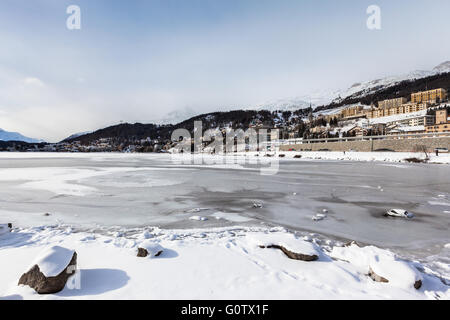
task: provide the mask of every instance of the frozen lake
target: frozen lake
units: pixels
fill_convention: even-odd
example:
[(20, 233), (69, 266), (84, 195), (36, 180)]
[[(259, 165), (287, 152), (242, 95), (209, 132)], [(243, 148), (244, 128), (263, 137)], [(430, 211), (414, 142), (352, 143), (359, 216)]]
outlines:
[[(0, 158), (0, 223), (12, 222), (19, 226), (34, 226), (46, 224), (63, 223), (85, 228), (116, 226), (128, 227), (157, 226), (164, 228), (204, 228), (237, 225), (282, 225), (294, 230), (315, 232), (332, 237), (350, 239), (427, 256), (440, 253), (444, 245), (450, 242), (450, 165), (416, 165), (374, 162), (282, 160), (277, 175), (262, 175), (255, 166), (194, 165), (180, 164), (166, 154), (25, 154), (1, 153)], [(412, 220), (385, 218), (382, 213), (391, 208), (404, 208), (417, 215)], [(322, 221), (313, 221), (312, 216), (325, 210), (328, 216)], [(262, 208), (252, 208), (255, 202), (263, 204)], [(207, 217), (204, 222), (194, 216)], [(206, 209), (196, 212), (195, 208)]]

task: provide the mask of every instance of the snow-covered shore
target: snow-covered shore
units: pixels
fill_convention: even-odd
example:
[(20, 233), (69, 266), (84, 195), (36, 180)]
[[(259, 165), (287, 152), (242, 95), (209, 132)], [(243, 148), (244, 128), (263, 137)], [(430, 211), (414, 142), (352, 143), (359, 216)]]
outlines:
[[(147, 228), (127, 230), (118, 228), (102, 232), (76, 232), (70, 227), (57, 225), (23, 229), (17, 228), (11, 232), (0, 236), (0, 296), (4, 299), (450, 299), (450, 288), (418, 262), (403, 261), (388, 251), (372, 247), (360, 248), (354, 245), (346, 247), (338, 241), (322, 241), (313, 234), (296, 236), (281, 228), (255, 227), (231, 227), (211, 229), (179, 230), (164, 230), (157, 228)], [(69, 280), (69, 285), (60, 293), (48, 295), (38, 295), (29, 287), (16, 285), (20, 275), (27, 271), (35, 257), (46, 248), (56, 245), (75, 250), (78, 255), (78, 274)], [(260, 242), (264, 245), (274, 242), (293, 248), (307, 248), (317, 252), (318, 260), (309, 262), (292, 260), (279, 250), (259, 248)], [(160, 257), (140, 258), (136, 256), (138, 245), (152, 240), (165, 249)], [(402, 274), (388, 283), (375, 282), (367, 275), (369, 266), (386, 276), (394, 276), (398, 266)], [(419, 290), (414, 289), (410, 279), (420, 277), (423, 283)]]
[[(353, 161), (371, 162), (375, 161), (380, 162), (394, 162), (407, 163), (406, 159), (416, 158), (423, 160), (425, 157), (424, 153), (410, 152), (343, 152), (321, 151), (306, 151), (302, 152), (296, 151), (280, 151), (276, 153), (272, 152), (263, 153), (265, 152), (250, 152), (237, 154), (252, 157), (258, 155), (259, 157), (263, 157), (267, 154), (276, 156), (281, 154), (284, 155), (283, 160), (293, 159), (296, 160), (302, 159), (313, 160), (330, 160)], [(442, 153), (437, 156), (434, 154), (428, 154), (429, 159), (426, 163), (437, 164), (450, 164), (450, 153)]]

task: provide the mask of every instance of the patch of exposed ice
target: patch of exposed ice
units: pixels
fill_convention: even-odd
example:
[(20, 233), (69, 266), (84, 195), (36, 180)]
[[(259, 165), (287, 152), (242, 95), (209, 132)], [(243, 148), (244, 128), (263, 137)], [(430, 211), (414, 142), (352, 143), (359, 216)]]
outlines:
[(207, 208), (196, 208), (188, 210), (185, 212), (190, 213), (197, 213), (203, 211), (210, 210)]
[(428, 201), (429, 204), (435, 206), (450, 206), (450, 203), (446, 202), (436, 201)]
[(217, 212), (216, 212), (211, 215), (211, 216), (215, 217), (215, 218), (227, 220), (233, 222), (247, 222), (252, 220), (253, 219), (246, 217), (238, 215), (240, 214), (235, 213)]

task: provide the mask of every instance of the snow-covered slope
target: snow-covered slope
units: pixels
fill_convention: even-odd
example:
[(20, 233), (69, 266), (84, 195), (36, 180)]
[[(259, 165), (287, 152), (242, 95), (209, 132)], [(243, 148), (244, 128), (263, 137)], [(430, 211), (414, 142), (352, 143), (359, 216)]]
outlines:
[(419, 79), (443, 73), (450, 72), (450, 61), (437, 65), (433, 70), (429, 71), (417, 70), (406, 74), (395, 76), (391, 76), (366, 82), (360, 83), (356, 83), (346, 90), (341, 91), (337, 91), (337, 97), (332, 101), (339, 102), (340, 99), (344, 99), (353, 95), (355, 98), (364, 96), (382, 89), (388, 88), (397, 84), (403, 81), (408, 80)]
[(19, 133), (15, 132), (9, 132), (4, 130), (0, 128), (0, 141), (21, 141), (31, 143), (35, 143), (44, 142), (41, 140), (35, 139), (26, 137)]
[(91, 131), (85, 131), (87, 132), (82, 132), (73, 134), (64, 140), (69, 140), (74, 139), (81, 136), (92, 133)]
[(267, 102), (246, 108), (247, 110), (251, 110), (286, 111), (294, 111), (299, 109), (303, 109), (327, 104), (333, 100), (336, 96), (336, 91), (327, 90), (329, 91), (324, 90), (305, 95), (284, 99), (280, 99)]
[(191, 108), (187, 107), (186, 108), (178, 110), (173, 111), (169, 113), (161, 119), (160, 119), (155, 123), (164, 125), (165, 124), (177, 124), (193, 117), (200, 114)]

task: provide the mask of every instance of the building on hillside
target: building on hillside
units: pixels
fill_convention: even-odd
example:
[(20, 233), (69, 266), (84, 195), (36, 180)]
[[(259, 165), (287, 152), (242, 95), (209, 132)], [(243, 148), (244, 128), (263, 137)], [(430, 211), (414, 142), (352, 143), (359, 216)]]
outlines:
[(378, 108), (381, 109), (386, 109), (398, 107), (406, 103), (407, 101), (407, 99), (403, 97), (399, 97), (401, 98), (397, 98), (380, 101), (378, 103)]
[(425, 129), (425, 126), (421, 125), (417, 126), (404, 126), (396, 124), (392, 124), (392, 125), (386, 127), (386, 135), (390, 135), (409, 134), (420, 134), (424, 133)]
[(411, 103), (418, 103), (429, 102), (434, 103), (438, 102), (438, 103), (443, 101), (446, 100), (447, 96), (447, 92), (445, 89), (439, 88), (440, 89), (436, 89), (419, 92), (411, 94)]
[(450, 132), (450, 118), (448, 115), (447, 109), (442, 109), (444, 110), (437, 110), (436, 113), (435, 125), (430, 125), (426, 127), (426, 133), (431, 133)]
[(343, 109), (341, 112), (341, 118), (346, 119), (354, 119), (367, 117), (366, 116), (364, 112), (364, 107), (362, 106), (353, 106)]
[(429, 103), (419, 103), (421, 104), (413, 103), (407, 103), (402, 105), (389, 108), (381, 108), (371, 109), (366, 111), (367, 115), (367, 118), (377, 118), (391, 116), (395, 115), (411, 113), (419, 111), (425, 110), (429, 107)]
[(367, 136), (369, 132), (369, 129), (358, 125), (348, 131), (348, 134), (352, 136), (358, 137)]

